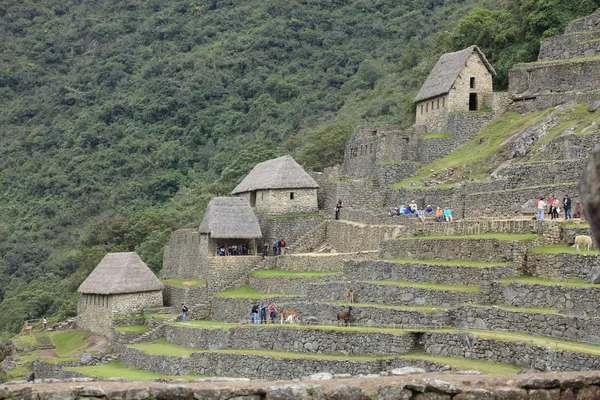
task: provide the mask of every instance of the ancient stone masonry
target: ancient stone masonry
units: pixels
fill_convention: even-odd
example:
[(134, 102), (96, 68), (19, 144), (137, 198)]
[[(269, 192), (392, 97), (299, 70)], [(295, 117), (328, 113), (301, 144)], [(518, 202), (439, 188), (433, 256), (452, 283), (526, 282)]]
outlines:
[(594, 268), (600, 265), (600, 255), (594, 254), (582, 254), (560, 253), (558, 254), (528, 254), (527, 259), (527, 273), (536, 276), (550, 277), (557, 279), (587, 279)]

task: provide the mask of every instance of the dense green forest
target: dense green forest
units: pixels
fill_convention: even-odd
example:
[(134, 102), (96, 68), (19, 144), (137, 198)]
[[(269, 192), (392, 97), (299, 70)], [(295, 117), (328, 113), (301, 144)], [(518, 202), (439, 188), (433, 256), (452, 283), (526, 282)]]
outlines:
[(77, 286), (108, 251), (136, 251), (155, 272), (161, 268), (162, 249), (174, 229), (198, 224), (207, 201), (215, 195), (227, 195), (254, 163), (282, 154), (292, 154), (308, 169), (318, 170), (342, 161), (344, 142), (357, 124), (411, 124), (413, 96), (441, 53), (478, 43), (498, 69), (497, 88), (506, 87), (508, 70), (516, 62), (535, 60), (541, 38), (559, 33), (568, 21), (590, 13), (600, 6), (600, 0), (295, 0), (5, 0), (0, 3), (0, 277), (0, 328), (5, 338), (19, 330), (24, 319), (50, 316), (55, 320), (76, 314)]

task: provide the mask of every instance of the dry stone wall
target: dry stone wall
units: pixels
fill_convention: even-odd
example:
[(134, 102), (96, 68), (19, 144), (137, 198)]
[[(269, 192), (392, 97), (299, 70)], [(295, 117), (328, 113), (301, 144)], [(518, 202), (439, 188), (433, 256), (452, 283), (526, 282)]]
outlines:
[(600, 300), (600, 287), (588, 286), (581, 287), (577, 286), (552, 285), (530, 284), (515, 282), (505, 284), (497, 282), (493, 282), (488, 286), (490, 301), (486, 304), (501, 304), (518, 307), (549, 308), (561, 310), (569, 310), (585, 312), (594, 316), (598, 316), (598, 310), (597, 305)]
[(351, 259), (375, 259), (377, 255), (376, 250), (354, 253), (335, 253), (303, 254), (291, 254), (277, 258), (277, 268), (283, 270), (305, 272), (311, 271), (318, 272), (342, 272), (344, 260)]
[(327, 229), (327, 243), (331, 245), (336, 251), (343, 253), (361, 251), (368, 251), (377, 249), (380, 242), (385, 239), (397, 237), (402, 235), (404, 231), (403, 226), (377, 226), (354, 223), (346, 221), (329, 221)]
[(303, 295), (307, 293), (307, 289), (311, 284), (318, 283), (328, 282), (342, 279), (341, 278), (342, 274), (337, 274), (333, 275), (328, 275), (317, 277), (309, 277), (305, 278), (301, 277), (249, 277), (249, 283), (258, 293), (273, 294), (278, 294), (282, 293)]
[(375, 332), (367, 335), (361, 332), (354, 332), (330, 330), (318, 330), (307, 327), (292, 328), (254, 325), (249, 327), (230, 328), (226, 331), (218, 329), (200, 329), (196, 327), (166, 326), (166, 338), (168, 342), (173, 344), (207, 350), (254, 349), (303, 353), (315, 353), (355, 355), (395, 355), (408, 353), (414, 346), (414, 337), (409, 334), (379, 333)]
[(552, 37), (542, 41), (540, 47), (540, 52), (538, 58), (539, 61), (546, 61), (567, 59), (588, 57), (592, 57), (600, 54), (600, 31), (588, 31), (586, 32), (575, 32), (571, 34)]
[(256, 196), (255, 213), (262, 215), (277, 215), (286, 214), (313, 213), (318, 211), (318, 207), (316, 189), (302, 189), (296, 188), (294, 189), (262, 190), (257, 191)]
[(323, 221), (323, 217), (319, 215), (300, 216), (291, 214), (287, 216), (283, 215), (275, 217), (260, 216), (259, 220), (263, 236), (263, 240), (259, 242), (259, 249), (262, 249), (262, 244), (266, 241), (271, 246), (274, 242), (282, 239), (293, 249), (295, 243), (303, 236), (309, 234), (317, 228)]
[(488, 303), (486, 294), (482, 292), (456, 291), (427, 289), (410, 286), (403, 286), (392, 284), (383, 284), (363, 282), (333, 282), (335, 283), (314, 284), (307, 287), (307, 298), (327, 302), (337, 302), (346, 301), (345, 292), (351, 287), (354, 293), (354, 301), (360, 303), (371, 303), (401, 306), (454, 306), (466, 303)]
[(568, 34), (577, 32), (594, 31), (600, 30), (600, 11), (597, 11), (592, 14), (584, 18), (579, 19), (570, 23), (565, 30), (565, 33)]
[(385, 259), (393, 259), (397, 258), (408, 259), (418, 259), (469, 260), (491, 262), (515, 262), (520, 265), (527, 250), (534, 245), (536, 241), (505, 241), (497, 239), (448, 238), (433, 239), (427, 238), (413, 238), (409, 239), (394, 239), (385, 241), (380, 244), (379, 257)]
[(600, 357), (586, 354), (577, 353), (532, 345), (525, 342), (512, 342), (478, 338), (472, 334), (464, 332), (462, 333), (427, 333), (423, 339), (425, 351), (430, 354), (437, 356), (452, 356), (491, 361), (517, 365), (525, 369), (533, 369), (541, 371), (570, 371), (593, 370), (600, 368)]
[(163, 268), (161, 272), (161, 277), (166, 278), (176, 278), (180, 277), (193, 278), (203, 278), (205, 274), (199, 270), (200, 266), (206, 265), (206, 252), (200, 250), (200, 235), (197, 229), (181, 229), (172, 233), (169, 244), (165, 247), (163, 259)]
[(430, 371), (440, 370), (442, 366), (433, 363), (416, 360), (393, 358), (370, 361), (353, 361), (344, 359), (300, 358), (296, 359), (267, 357), (249, 354), (216, 353), (204, 352), (193, 353), (188, 357), (183, 357), (148, 354), (136, 349), (129, 348), (120, 356), (124, 365), (151, 371), (159, 374), (178, 375), (194, 374), (199, 375), (239, 377), (254, 379), (281, 380), (298, 378), (321, 372), (328, 372), (334, 374), (366, 375), (408, 366), (426, 367)]
[[(459, 146), (460, 142), (453, 138), (435, 138), (421, 138), (419, 141), (419, 161), (424, 164), (427, 164), (437, 159), (439, 159), (445, 156), (454, 150)], [(389, 180), (389, 184), (397, 183), (412, 175), (414, 174), (406, 176), (396, 176)]]
[(534, 276), (548, 277), (558, 279), (586, 279), (590, 274), (593, 268), (600, 266), (600, 255), (594, 254), (576, 254), (570, 253), (548, 254), (535, 254), (529, 253), (527, 256), (527, 273)]
[[(578, 181), (586, 164), (585, 158), (570, 160), (555, 160), (547, 162), (533, 163), (524, 163), (514, 164), (506, 168), (496, 172), (498, 176), (508, 181), (513, 188), (531, 186), (539, 186), (540, 182), (554, 184)], [(561, 199), (565, 193), (560, 193)], [(569, 194), (574, 196), (574, 193)]]
[(512, 277), (519, 275), (517, 268), (513, 265), (499, 266), (492, 266), (484, 268), (429, 264), (424, 264), (416, 262), (405, 263), (377, 260), (361, 261), (349, 260), (344, 263), (344, 276), (352, 280), (380, 280), (393, 281), (400, 280), (414, 282), (427, 282), (439, 284), (462, 285), (484, 285), (493, 280)]
[(171, 307), (177, 312), (179, 312), (182, 303), (186, 303), (188, 305), (195, 305), (209, 303), (211, 298), (207, 284), (204, 284), (197, 287), (187, 288), (172, 286), (166, 286), (163, 292), (164, 305)]
[(162, 289), (158, 291), (153, 291), (136, 293), (112, 295), (109, 302), (111, 311), (113, 315), (128, 315), (137, 312), (139, 312), (145, 308), (155, 307), (163, 305)]

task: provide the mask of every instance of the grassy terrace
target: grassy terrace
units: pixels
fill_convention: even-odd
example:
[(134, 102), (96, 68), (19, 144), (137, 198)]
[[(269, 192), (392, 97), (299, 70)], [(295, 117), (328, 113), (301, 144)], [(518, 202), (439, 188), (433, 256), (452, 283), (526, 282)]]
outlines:
[(362, 281), (362, 282), (374, 284), (391, 286), (412, 287), (422, 289), (444, 291), (465, 292), (469, 292), (473, 293), (478, 292), (481, 290), (479, 287), (472, 286), (439, 284), (416, 282), (400, 281), (388, 281), (372, 280)]
[(122, 326), (118, 326), (114, 328), (119, 332), (126, 333), (143, 333), (148, 331), (149, 330), (147, 326), (145, 325), (124, 325)]
[(589, 223), (583, 222), (578, 223), (576, 222), (564, 222), (559, 225), (563, 228), (576, 228), (589, 229), (590, 227)]
[(600, 251), (597, 249), (590, 249), (590, 251), (580, 247), (580, 252), (578, 253), (576, 248), (566, 245), (560, 245), (556, 246), (544, 246), (532, 248), (528, 251), (533, 254), (558, 254), (563, 253), (586, 254), (600, 254)]
[(289, 297), (289, 294), (266, 294), (258, 292), (248, 284), (237, 289), (233, 289), (224, 291), (218, 293), (217, 296), (224, 297), (244, 298), (251, 299), (256, 299), (274, 297)]
[[(600, 345), (589, 344), (543, 336), (538, 336), (526, 334), (500, 331), (462, 330), (448, 328), (442, 329), (403, 329), (355, 326), (345, 327), (334, 325), (310, 326), (295, 326), (285, 325), (285, 329), (300, 329), (325, 330), (370, 333), (368, 332), (406, 334), (415, 331), (437, 333), (456, 333), (464, 331), (473, 333), (477, 338), (517, 342), (524, 342), (530, 345), (545, 347), (585, 354), (600, 356)], [(160, 339), (153, 343), (138, 344), (130, 346), (151, 354), (159, 354), (181, 356), (188, 356), (193, 353), (207, 351), (170, 344), (164, 339)], [(279, 324), (255, 325), (225, 324), (213, 321), (206, 324), (198, 324), (198, 327), (213, 326), (213, 329), (220, 329), (219, 327), (226, 329), (243, 326), (252, 329), (268, 329), (272, 327), (283, 327)], [(221, 351), (220, 352), (239, 352), (239, 354), (258, 354), (277, 357), (277, 355), (269, 355), (277, 352), (245, 350)], [(187, 326), (192, 327), (191, 320)], [(326, 359), (332, 355), (325, 355)], [(334, 355), (338, 357), (347, 357)]]
[(448, 139), (454, 139), (454, 138), (451, 134), (442, 132), (432, 132), (422, 136), (422, 139), (433, 139), (437, 138)]
[(450, 365), (463, 370), (477, 370), (485, 373), (494, 374), (516, 374), (522, 369), (515, 365), (478, 360), (459, 357), (453, 357), (433, 356), (429, 355), (422, 351), (413, 351), (408, 354), (402, 356), (401, 358), (424, 360), (442, 364)]
[(389, 260), (397, 263), (408, 264), (426, 264), (448, 266), (459, 266), (481, 268), (495, 267), (504, 266), (508, 266), (512, 264), (511, 262), (486, 262), (466, 260), (448, 260), (408, 259), (397, 258)]
[(527, 308), (517, 307), (502, 305), (477, 304), (473, 306), (492, 307), (497, 308), (508, 311), (521, 312), (525, 313), (548, 314), (556, 314), (558, 310), (554, 309), (542, 308)]
[(25, 334), (19, 335), (13, 338), (13, 342), (16, 346), (21, 347), (54, 346), (54, 350), (57, 356), (62, 358), (69, 357), (76, 352), (85, 348), (88, 344), (84, 339), (88, 336), (85, 332), (74, 330), (64, 330), (66, 331), (48, 332), (36, 332), (29, 334)]
[(506, 241), (524, 241), (533, 240), (539, 237), (538, 235), (534, 234), (512, 234), (490, 233), (485, 234), (463, 235), (432, 235), (428, 236), (424, 235), (419, 235), (411, 237), (405, 238), (396, 238), (392, 240), (404, 240), (427, 239), (496, 239)]
[(272, 278), (280, 277), (287, 278), (309, 278), (325, 276), (330, 275), (335, 275), (340, 273), (324, 272), (304, 272), (292, 271), (277, 269), (272, 269), (270, 270), (264, 270), (254, 271), (249, 274), (253, 277)]
[(170, 279), (164, 279), (160, 281), (166, 286), (171, 286), (183, 288), (193, 288), (205, 285), (206, 284), (206, 280), (200, 280), (180, 278), (174, 278)]
[(71, 367), (63, 368), (70, 371), (79, 372), (89, 376), (104, 378), (123, 378), (135, 381), (146, 381), (159, 378), (166, 379), (180, 379), (191, 380), (201, 378), (201, 376), (190, 375), (180, 376), (163, 375), (130, 367), (126, 367), (119, 361), (113, 361), (113, 362), (103, 365), (83, 367)]
[(138, 344), (129, 346), (143, 351), (149, 354), (160, 355), (185, 356), (189, 356), (194, 353), (221, 353), (247, 355), (256, 355), (270, 357), (292, 359), (316, 359), (339, 360), (364, 361), (369, 361), (393, 358), (388, 356), (351, 356), (340, 354), (324, 354), (302, 353), (264, 350), (241, 349), (219, 350), (202, 350), (184, 347), (168, 343), (165, 339), (160, 339), (152, 343), (146, 344)]
[(545, 277), (527, 276), (519, 276), (521, 277), (502, 279), (499, 281), (506, 284), (517, 283), (531, 284), (546, 285), (554, 285), (574, 287), (582, 287), (599, 288), (600, 286), (593, 284), (588, 283), (582, 279), (578, 279), (558, 280)]

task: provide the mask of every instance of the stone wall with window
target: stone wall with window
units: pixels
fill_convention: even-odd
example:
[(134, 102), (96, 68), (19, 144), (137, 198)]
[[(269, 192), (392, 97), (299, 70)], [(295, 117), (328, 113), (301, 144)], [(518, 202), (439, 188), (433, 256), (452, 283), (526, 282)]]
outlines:
[(317, 189), (309, 189), (291, 188), (289, 189), (265, 190), (260, 190), (256, 192), (255, 211), (258, 214), (269, 215), (288, 214), (313, 213), (318, 212), (317, 195)]

